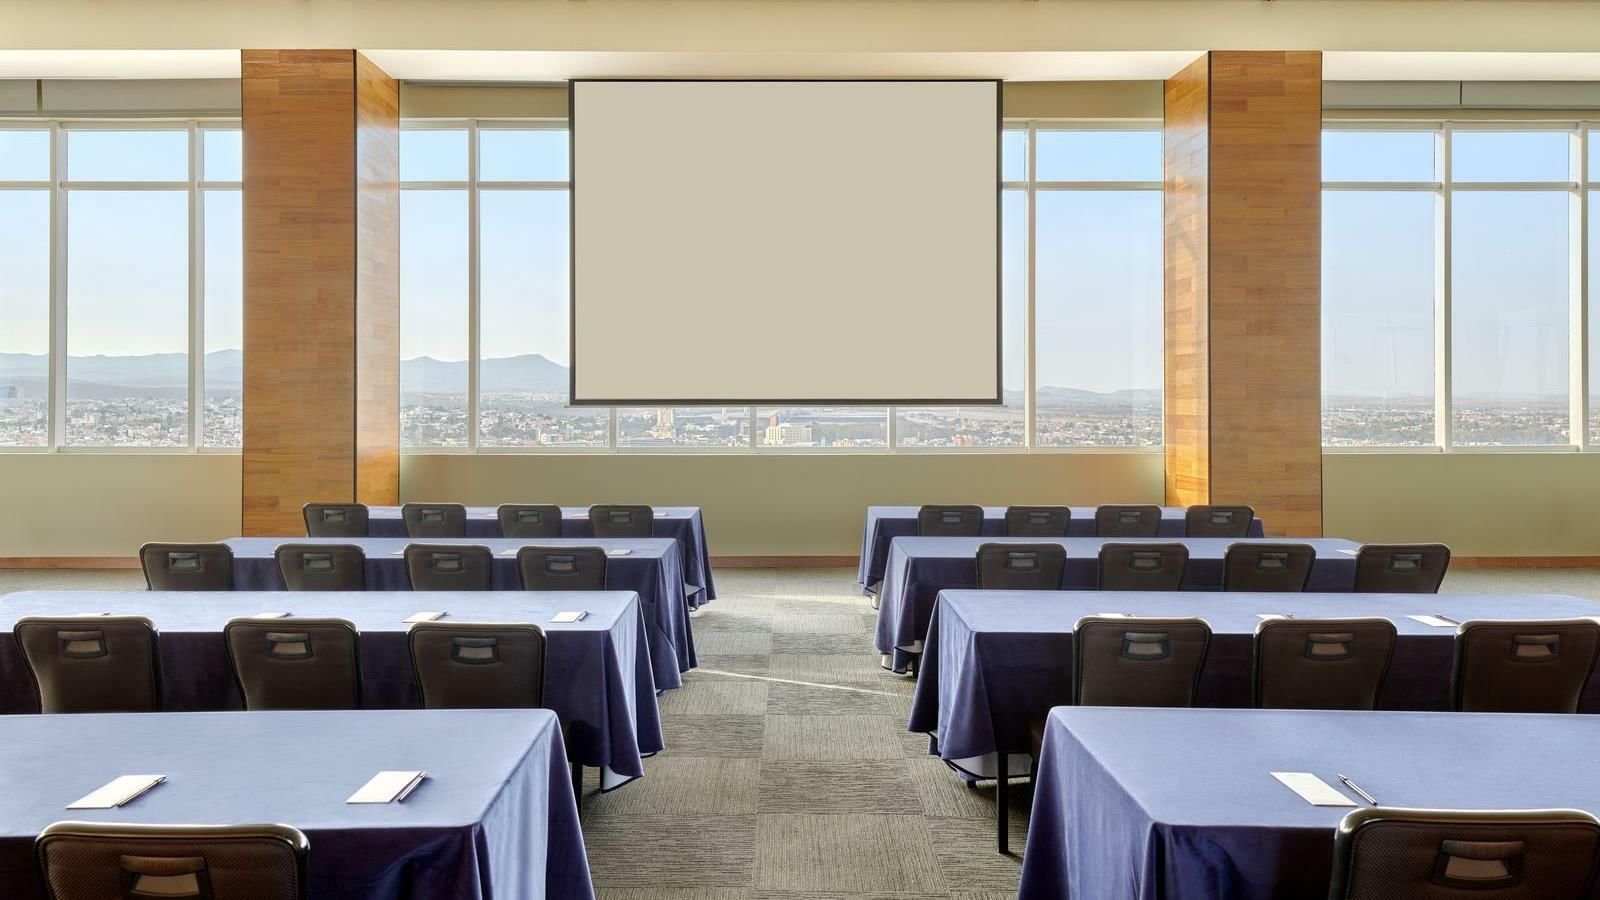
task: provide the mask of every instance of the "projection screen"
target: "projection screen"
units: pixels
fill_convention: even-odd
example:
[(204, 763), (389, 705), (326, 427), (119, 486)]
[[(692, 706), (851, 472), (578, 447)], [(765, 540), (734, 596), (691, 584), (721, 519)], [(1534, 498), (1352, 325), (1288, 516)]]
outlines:
[(993, 404), (1001, 402), (999, 247), (999, 82), (992, 81), (658, 81), (581, 79), (571, 82), (571, 396), (573, 405)]

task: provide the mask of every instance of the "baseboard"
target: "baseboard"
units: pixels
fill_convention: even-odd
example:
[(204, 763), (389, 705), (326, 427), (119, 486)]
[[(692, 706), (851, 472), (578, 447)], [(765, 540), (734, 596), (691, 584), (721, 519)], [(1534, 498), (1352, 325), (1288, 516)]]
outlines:
[(1452, 557), (1450, 564), (1451, 569), (1526, 568), (1600, 568), (1600, 556), (1539, 556), (1517, 557)]
[(713, 568), (853, 568), (858, 566), (858, 557), (854, 555), (847, 556), (744, 556), (712, 557)]
[(140, 569), (140, 563), (137, 557), (0, 557), (0, 569)]

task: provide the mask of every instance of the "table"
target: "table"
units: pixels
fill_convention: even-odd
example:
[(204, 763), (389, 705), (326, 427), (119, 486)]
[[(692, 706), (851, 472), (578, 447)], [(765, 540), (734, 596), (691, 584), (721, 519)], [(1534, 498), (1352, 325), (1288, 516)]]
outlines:
[[(1028, 724), (1043, 718), (1052, 707), (1071, 704), (1072, 631), (1079, 618), (1105, 612), (1129, 612), (1145, 616), (1201, 616), (1214, 629), (1196, 700), (1201, 707), (1249, 707), (1252, 702), (1253, 636), (1261, 614), (1289, 614), (1301, 618), (1373, 616), (1389, 618), (1397, 627), (1396, 647), (1378, 705), (1385, 710), (1449, 710), (1455, 629), (1423, 625), (1406, 616), (1439, 613), (1461, 621), (1492, 618), (1564, 618), (1600, 615), (1600, 602), (1563, 595), (1477, 595), (1245, 593), (1047, 592), (955, 590), (940, 593), (927, 636), (908, 727), (913, 732), (936, 733), (938, 755), (960, 771), (979, 778), (994, 778), (997, 752), (1020, 754), (1028, 749)], [(1582, 700), (1582, 712), (1600, 712), (1600, 676), (1597, 672)], [(1007, 771), (1027, 772), (1025, 756), (1012, 755)]]
[(1310, 772), (1342, 790), (1336, 774), (1345, 773), (1387, 806), (1468, 809), (1575, 808), (1600, 814), (1600, 768), (1594, 767), (1593, 748), (1600, 739), (1600, 718), (1588, 716), (1462, 713), (1083, 708), (1057, 708), (1049, 716), (1021, 879), (1020, 900), (1163, 900), (1167, 898), (1224, 897), (1233, 900), (1327, 897), (1335, 826), (1351, 808), (1313, 807), (1269, 776), (1272, 771)]
[[(503, 539), (445, 539), (425, 541), (431, 544), (470, 544), (488, 546), (493, 553), (492, 589), (499, 591), (521, 591), (516, 551), (523, 546), (575, 547), (599, 546), (611, 553), (623, 549), (627, 554), (607, 558), (607, 586), (612, 589), (637, 592), (642, 603), (657, 690), (681, 687), (681, 674), (697, 665), (676, 541), (665, 539), (590, 539)], [(234, 581), (238, 590), (284, 590), (274, 554), (278, 546), (285, 543), (355, 544), (366, 554), (365, 570), (367, 591), (405, 591), (409, 586), (403, 552), (411, 540), (376, 538), (357, 539), (268, 537), (264, 538), (233, 538), (225, 541), (234, 553)]]
[[(1179, 538), (1147, 539), (1056, 538), (1052, 539), (925, 537), (902, 537), (892, 540), (889, 561), (879, 595), (875, 646), (885, 657), (885, 667), (904, 672), (911, 659), (903, 648), (918, 648), (927, 633), (930, 616), (939, 590), (976, 587), (976, 551), (984, 543), (1051, 543), (1065, 546), (1068, 553), (1061, 587), (1070, 590), (1093, 590), (1097, 584), (1099, 547), (1104, 543), (1183, 543), (1191, 554), (1185, 571), (1184, 591), (1217, 591), (1221, 588), (1224, 555), (1228, 546), (1239, 543), (1262, 543), (1262, 539)], [(1355, 577), (1355, 555), (1361, 545), (1341, 539), (1297, 539), (1314, 547), (1317, 554), (1307, 591), (1352, 591)]]
[[(689, 591), (688, 601), (693, 608), (703, 605), (716, 597), (710, 559), (701, 509), (692, 507), (655, 507), (654, 537), (677, 539), (682, 551), (684, 579), (695, 588)], [(408, 537), (399, 506), (369, 506), (369, 537)], [(468, 506), (467, 511), (466, 535), (470, 538), (502, 538), (496, 506)], [(592, 538), (594, 533), (588, 521), (588, 507), (562, 507), (562, 537)]]
[[(895, 537), (916, 536), (918, 506), (868, 506), (858, 566), (858, 582), (866, 593), (871, 594), (884, 577), (890, 543)], [(1095, 506), (1073, 506), (1067, 537), (1095, 537)], [(1159, 537), (1186, 537), (1186, 507), (1162, 507)], [(985, 506), (982, 535), (987, 536), (1005, 536), (1005, 506)], [(1258, 517), (1251, 522), (1249, 537), (1264, 537), (1262, 520)]]
[[(16, 619), (32, 615), (59, 616), (98, 612), (149, 617), (160, 634), (164, 711), (216, 711), (242, 708), (221, 631), (229, 618), (275, 611), (308, 617), (337, 617), (352, 620), (360, 633), (362, 703), (365, 708), (417, 708), (420, 704), (403, 620), (423, 608), (448, 612), (442, 621), (539, 623), (548, 636), (546, 703), (567, 725), (569, 759), (600, 770), (603, 789), (610, 790), (643, 775), (642, 758), (664, 749), (644, 622), (634, 592), (434, 592), (424, 598), (413, 592), (160, 592), (30, 591), (0, 596), (0, 715), (38, 711), (38, 698), (21, 652), (9, 633)], [(550, 618), (561, 610), (587, 610), (590, 614), (580, 623), (553, 623)]]
[[(396, 897), (444, 897), (477, 900), (543, 897), (584, 900), (594, 897), (556, 715), (546, 710), (416, 710), (412, 711), (235, 712), (0, 717), (0, 881), (8, 897), (43, 898), (33, 859), (34, 838), (46, 825), (59, 820), (163, 824), (176, 823), (232, 824), (274, 822), (297, 826), (309, 836), (310, 896), (322, 900), (385, 900)], [(121, 774), (166, 774), (167, 781), (119, 809), (67, 811), (65, 805)], [(423, 769), (430, 777), (403, 803), (349, 806), (344, 800), (380, 770)]]

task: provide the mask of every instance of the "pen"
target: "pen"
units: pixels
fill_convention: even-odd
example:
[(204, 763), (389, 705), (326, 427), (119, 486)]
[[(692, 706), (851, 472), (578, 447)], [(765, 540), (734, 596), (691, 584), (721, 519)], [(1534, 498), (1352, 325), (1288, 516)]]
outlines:
[(1342, 773), (1337, 776), (1342, 783), (1374, 807), (1378, 806), (1378, 801), (1370, 794)]
[(1461, 624), (1458, 620), (1439, 614), (1434, 614), (1434, 618), (1440, 621), (1455, 625), (1459, 625)]

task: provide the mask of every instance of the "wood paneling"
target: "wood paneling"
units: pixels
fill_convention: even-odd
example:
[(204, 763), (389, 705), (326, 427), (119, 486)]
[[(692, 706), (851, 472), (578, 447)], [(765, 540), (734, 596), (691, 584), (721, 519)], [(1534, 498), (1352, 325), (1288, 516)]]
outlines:
[(356, 211), (358, 257), (356, 280), (356, 501), (373, 505), (399, 504), (399, 326), (399, 133), (398, 84), (359, 52), (355, 54), (356, 100), (355, 106), (357, 198)]
[(1209, 503), (1209, 215), (1209, 58), (1203, 56), (1166, 82), (1164, 109), (1164, 237), (1165, 283), (1164, 338), (1166, 501), (1170, 506)]

